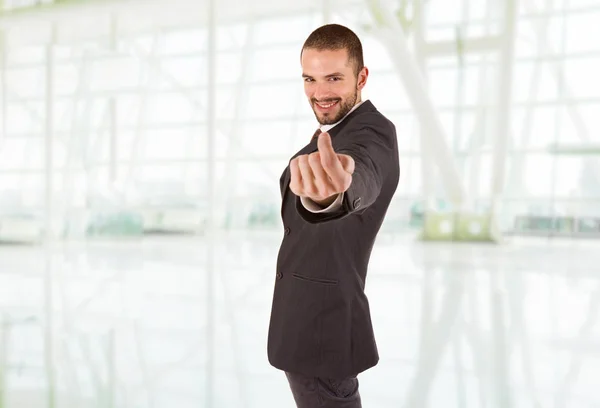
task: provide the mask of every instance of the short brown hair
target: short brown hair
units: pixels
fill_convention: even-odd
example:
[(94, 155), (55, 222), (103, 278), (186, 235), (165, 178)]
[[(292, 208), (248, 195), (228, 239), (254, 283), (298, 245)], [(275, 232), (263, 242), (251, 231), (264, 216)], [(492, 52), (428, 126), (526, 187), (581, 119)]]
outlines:
[(313, 31), (306, 40), (302, 48), (301, 56), (305, 49), (327, 50), (338, 51), (336, 50), (346, 49), (349, 57), (349, 61), (354, 63), (356, 76), (362, 70), (364, 66), (362, 45), (360, 40), (356, 34), (347, 27), (337, 24), (329, 24), (320, 27)]

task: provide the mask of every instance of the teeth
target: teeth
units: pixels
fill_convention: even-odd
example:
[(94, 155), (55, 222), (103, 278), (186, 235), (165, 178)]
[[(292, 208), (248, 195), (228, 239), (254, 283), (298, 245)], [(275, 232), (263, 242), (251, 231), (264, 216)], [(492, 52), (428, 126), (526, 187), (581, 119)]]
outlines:
[(328, 108), (334, 105), (336, 102), (326, 105), (320, 104), (318, 105), (324, 108)]

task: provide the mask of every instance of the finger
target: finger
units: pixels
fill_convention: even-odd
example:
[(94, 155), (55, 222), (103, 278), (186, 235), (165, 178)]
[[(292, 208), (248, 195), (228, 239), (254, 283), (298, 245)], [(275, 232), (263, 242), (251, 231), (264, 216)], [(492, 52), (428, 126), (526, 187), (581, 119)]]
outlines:
[(333, 148), (330, 135), (326, 131), (319, 136), (318, 144), (318, 148), (323, 166), (325, 170), (328, 174), (330, 176), (329, 170), (343, 170), (336, 153)]
[(337, 155), (333, 149), (330, 136), (324, 133), (320, 135), (320, 138), (318, 144), (322, 167), (329, 177), (336, 192), (340, 192), (345, 191), (344, 187), (347, 182), (347, 178), (349, 175), (344, 169)]
[(320, 157), (320, 153), (317, 152), (309, 155), (309, 164), (314, 175), (315, 179), (314, 183), (318, 191), (320, 197), (328, 197), (336, 193), (336, 192), (331, 182), (329, 177), (325, 171), (322, 166)]
[(298, 157), (298, 163), (301, 175), (302, 175), (302, 187), (304, 195), (313, 196), (316, 194), (316, 189), (314, 183), (314, 175), (310, 166), (308, 162), (308, 155), (302, 155)]
[(318, 143), (317, 145), (319, 153), (321, 153), (321, 156), (326, 155), (335, 155), (335, 152), (333, 148), (331, 138), (328, 132), (322, 132), (318, 137)]
[(343, 154), (338, 154), (337, 156), (341, 163), (344, 170), (345, 171), (350, 174), (353, 174), (355, 169), (355, 162), (353, 158), (351, 156)]
[(299, 195), (301, 194), (302, 182), (302, 178), (298, 162), (298, 158), (294, 158), (290, 163), (289, 167), (290, 169), (290, 183), (289, 185), (290, 189), (294, 194)]

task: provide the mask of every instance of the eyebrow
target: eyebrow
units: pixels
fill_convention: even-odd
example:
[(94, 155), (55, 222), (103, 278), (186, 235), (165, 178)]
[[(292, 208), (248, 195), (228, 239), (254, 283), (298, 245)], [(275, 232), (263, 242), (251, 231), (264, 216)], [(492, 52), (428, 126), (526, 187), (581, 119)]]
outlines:
[[(329, 74), (325, 76), (325, 78), (338, 77), (344, 77), (344, 74), (343, 74), (339, 72), (334, 72), (336, 73)], [(302, 76), (304, 78), (312, 78), (312, 76), (308, 75), (303, 73)]]

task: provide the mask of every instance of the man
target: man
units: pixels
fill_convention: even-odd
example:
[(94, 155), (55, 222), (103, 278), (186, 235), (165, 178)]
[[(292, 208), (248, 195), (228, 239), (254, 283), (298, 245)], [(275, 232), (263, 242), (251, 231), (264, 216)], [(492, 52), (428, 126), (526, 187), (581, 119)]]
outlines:
[(361, 408), (357, 375), (376, 364), (379, 359), (372, 326), (368, 301), (364, 291), (369, 258), (376, 237), (399, 180), (399, 164), (395, 127), (368, 101), (362, 101), (361, 92), (367, 82), (368, 70), (363, 64), (362, 45), (357, 36), (346, 27), (330, 24), (319, 28), (310, 34), (302, 48), (301, 57), (305, 92), (320, 126), (310, 142), (293, 157), (281, 177), (282, 208), (281, 212), (285, 233), (279, 253), (268, 339), (268, 358), (273, 366), (285, 371), (298, 408)]

